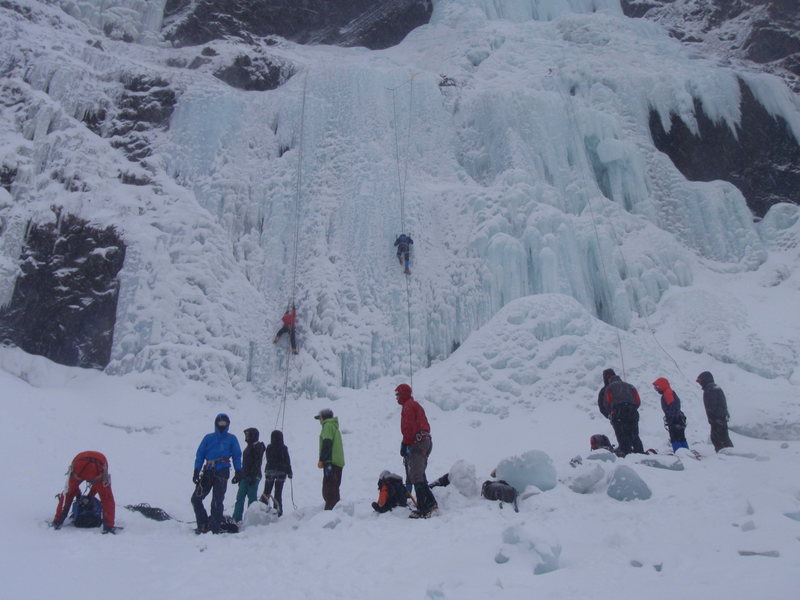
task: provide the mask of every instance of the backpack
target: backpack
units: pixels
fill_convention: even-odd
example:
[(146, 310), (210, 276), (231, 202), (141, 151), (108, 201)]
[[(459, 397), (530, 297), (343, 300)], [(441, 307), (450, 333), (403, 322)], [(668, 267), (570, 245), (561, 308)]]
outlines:
[(103, 521), (102, 508), (100, 500), (95, 497), (83, 496), (77, 497), (73, 504), (71, 518), (75, 527), (85, 528), (100, 527)]
[(602, 434), (595, 434), (590, 437), (590, 444), (591, 450), (603, 449), (612, 450), (612, 445), (609, 439), (606, 435)]
[(406, 506), (408, 499), (408, 493), (401, 477), (393, 473), (385, 474), (382, 473), (383, 477), (378, 482), (379, 490), (384, 484), (388, 485), (389, 496), (387, 501), (390, 505), (397, 506)]
[(503, 480), (492, 481), (488, 480), (482, 484), (481, 495), (488, 500), (497, 500), (501, 502), (511, 503), (514, 507), (515, 512), (519, 512), (517, 504), (517, 499), (518, 493), (516, 489), (507, 482)]

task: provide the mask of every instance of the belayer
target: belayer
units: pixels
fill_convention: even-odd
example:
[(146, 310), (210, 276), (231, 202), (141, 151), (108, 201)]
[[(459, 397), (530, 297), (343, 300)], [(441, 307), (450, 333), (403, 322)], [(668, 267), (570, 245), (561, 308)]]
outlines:
[(639, 436), (639, 418), (638, 409), (640, 405), (640, 400), (638, 392), (634, 386), (621, 380), (614, 370), (609, 368), (603, 371), (604, 386), (598, 395), (598, 405), (601, 413), (610, 420), (617, 439), (617, 454), (623, 457), (630, 453), (644, 453), (643, 445)]
[(394, 245), (397, 249), (396, 255), (399, 261), (400, 265), (404, 267), (404, 274), (410, 274), (409, 266), (410, 254), (410, 248), (413, 243), (413, 241), (411, 237), (403, 233), (396, 238)]
[(271, 494), (274, 486), (273, 505), (280, 517), (283, 513), (282, 493), (286, 478), (292, 479), (292, 472), (291, 461), (288, 449), (284, 442), (283, 433), (279, 430), (272, 430), (270, 443), (266, 449), (266, 460), (264, 489), (260, 500), (266, 504)]
[(417, 511), (411, 514), (411, 518), (428, 518), (438, 507), (435, 498), (429, 487), (426, 476), (427, 462), (432, 450), (432, 440), (429, 424), (423, 407), (412, 397), (412, 388), (406, 384), (399, 384), (395, 390), (397, 401), (401, 406), (401, 430), (402, 438), (400, 452), (404, 460), (406, 469), (407, 481), (412, 484), (416, 492)]
[(102, 453), (94, 451), (84, 451), (74, 457), (68, 470), (67, 481), (64, 492), (58, 495), (59, 502), (52, 524), (56, 530), (61, 528), (74, 499), (80, 496), (80, 484), (87, 481), (91, 486), (87, 496), (91, 498), (98, 494), (102, 503), (103, 523), (103, 534), (109, 533), (114, 534), (116, 530), (114, 525), (115, 513), (115, 504), (108, 467), (108, 461)]
[(321, 409), (314, 418), (320, 422), (321, 428), (319, 439), (319, 453), (318, 468), (323, 469), (322, 494), (325, 503), (324, 510), (332, 510), (340, 499), (340, 488), (345, 461), (341, 433), (339, 429), (339, 422), (331, 409)]
[(661, 405), (664, 415), (664, 424), (669, 433), (671, 445), (674, 453), (680, 448), (688, 449), (688, 444), (685, 437), (686, 422), (686, 418), (681, 409), (681, 404), (678, 395), (671, 389), (669, 381), (665, 378), (658, 378), (653, 383), (654, 388), (661, 396)]
[[(215, 431), (204, 436), (197, 449), (192, 480), (196, 487), (191, 499), (196, 518), (197, 527), (195, 531), (199, 534), (210, 532), (217, 534), (222, 532), (224, 500), (232, 462), (235, 472), (232, 483), (237, 484), (242, 477), (241, 450), (237, 437), (228, 432), (230, 420), (226, 414), (220, 412), (215, 419)], [(210, 519), (202, 501), (212, 492), (211, 511)]]
[(296, 325), (296, 316), (297, 316), (295, 304), (293, 302), (286, 310), (282, 318), (282, 327), (278, 330), (272, 344), (277, 344), (283, 334), (288, 332), (290, 341), (291, 351), (294, 354), (298, 354), (296, 343), (296, 337), (295, 333)]

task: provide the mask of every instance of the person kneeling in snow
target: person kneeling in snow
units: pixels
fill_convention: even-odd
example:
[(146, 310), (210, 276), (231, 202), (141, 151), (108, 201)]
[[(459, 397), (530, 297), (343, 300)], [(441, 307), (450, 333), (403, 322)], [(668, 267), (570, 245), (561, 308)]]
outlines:
[(409, 493), (404, 484), (401, 476), (385, 470), (380, 474), (378, 482), (379, 496), (378, 501), (372, 503), (373, 509), (379, 513), (384, 513), (401, 506), (406, 508), (409, 495)]
[(55, 530), (60, 529), (68, 513), (73, 500), (80, 495), (80, 484), (85, 481), (90, 483), (91, 487), (87, 497), (92, 498), (99, 494), (102, 505), (103, 519), (103, 533), (115, 533), (114, 521), (115, 515), (115, 504), (108, 467), (108, 461), (103, 454), (93, 451), (84, 451), (74, 457), (69, 467), (67, 483), (64, 492), (58, 495), (59, 503), (52, 524)]

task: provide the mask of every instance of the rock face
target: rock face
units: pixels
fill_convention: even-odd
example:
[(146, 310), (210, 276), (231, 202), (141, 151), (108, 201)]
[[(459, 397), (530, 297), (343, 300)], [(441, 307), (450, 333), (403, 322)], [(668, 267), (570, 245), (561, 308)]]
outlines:
[(115, 322), (119, 285), (117, 275), (123, 265), (126, 248), (113, 228), (94, 229), (81, 219), (69, 215), (57, 219), (57, 223), (30, 225), (20, 259), (20, 273), (16, 281), (11, 302), (0, 311), (0, 341), (12, 343), (29, 353), (43, 356), (63, 365), (95, 368), (103, 368), (109, 363)]
[(168, 0), (165, 8), (164, 37), (177, 46), (187, 46), (203, 44), (216, 39), (233, 38), (249, 41), (254, 37), (277, 35), (299, 43), (329, 44), (347, 46), (364, 46), (371, 49), (383, 49), (397, 44), (413, 29), (428, 22), (432, 12), (432, 0)]
[(733, 183), (743, 193), (752, 212), (761, 218), (772, 205), (781, 202), (797, 202), (797, 191), (800, 187), (800, 146), (783, 119), (772, 117), (756, 100), (748, 87), (740, 81), (742, 97), (741, 108), (741, 125), (736, 134), (724, 123), (715, 123), (704, 113), (700, 101), (694, 100), (699, 133), (698, 137), (679, 119), (673, 117), (671, 130), (665, 131), (656, 112), (651, 112), (650, 125), (652, 136), (656, 147), (667, 154), (687, 179), (698, 181), (724, 180)]
[(696, 47), (703, 52), (713, 53), (732, 58), (748, 59), (760, 64), (767, 70), (783, 76), (795, 91), (800, 91), (800, 6), (797, 0), (621, 0), (622, 8), (626, 15), (657, 21), (667, 28), (673, 36)]

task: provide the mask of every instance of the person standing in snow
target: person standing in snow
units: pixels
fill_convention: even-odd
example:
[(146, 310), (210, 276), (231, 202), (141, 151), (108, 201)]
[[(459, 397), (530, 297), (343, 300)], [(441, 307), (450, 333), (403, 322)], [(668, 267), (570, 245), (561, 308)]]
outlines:
[(413, 241), (411, 237), (403, 233), (396, 238), (394, 245), (397, 249), (396, 255), (399, 261), (400, 265), (404, 267), (404, 274), (410, 274), (409, 266), (410, 250), (411, 245), (413, 245)]
[[(223, 517), (224, 499), (232, 462), (236, 473), (231, 483), (237, 484), (242, 477), (241, 450), (237, 438), (228, 431), (230, 420), (226, 414), (220, 412), (215, 419), (215, 431), (204, 436), (197, 449), (192, 480), (196, 487), (191, 499), (195, 514), (198, 534), (210, 531), (215, 534), (220, 533)], [(211, 511), (210, 519), (202, 501), (212, 492)]]
[(400, 451), (405, 463), (407, 475), (407, 481), (413, 485), (416, 492), (417, 510), (409, 516), (413, 518), (427, 518), (438, 508), (435, 498), (428, 484), (425, 472), (428, 460), (432, 450), (432, 439), (429, 425), (424, 408), (412, 397), (412, 388), (406, 384), (401, 384), (396, 387), (395, 391), (397, 402), (402, 406), (401, 417), (401, 430), (402, 438)]
[(102, 453), (94, 451), (84, 451), (74, 457), (68, 470), (66, 489), (56, 497), (59, 501), (52, 525), (56, 531), (62, 527), (74, 499), (80, 495), (80, 484), (88, 481), (91, 485), (88, 496), (89, 498), (99, 495), (102, 506), (103, 520), (103, 533), (115, 534), (115, 502), (111, 486), (111, 481), (108, 469), (108, 461)]
[(685, 437), (686, 418), (681, 409), (680, 399), (671, 388), (669, 382), (666, 378), (658, 378), (653, 383), (654, 388), (661, 396), (661, 405), (664, 415), (664, 422), (669, 434), (673, 452), (677, 452), (678, 448), (683, 448), (688, 449), (688, 444)]
[(638, 410), (640, 403), (638, 392), (634, 386), (621, 380), (612, 369), (607, 369), (602, 373), (605, 385), (602, 391), (602, 400), (601, 413), (609, 418), (617, 438), (617, 455), (624, 456), (630, 453), (644, 453), (643, 445), (639, 436), (639, 417)]
[(259, 439), (259, 431), (255, 428), (249, 428), (244, 430), (246, 446), (242, 454), (242, 470), (241, 477), (238, 482), (239, 486), (232, 518), (238, 523), (243, 519), (244, 501), (246, 497), (249, 505), (256, 501), (258, 487), (261, 477), (261, 470), (262, 460), (266, 449), (264, 444)]
[(296, 343), (296, 337), (295, 333), (296, 325), (296, 308), (294, 303), (292, 303), (290, 308), (287, 308), (282, 318), (283, 326), (278, 330), (272, 344), (277, 344), (283, 334), (288, 332), (290, 341), (291, 351), (294, 354), (298, 354)]
[(267, 503), (274, 487), (273, 505), (280, 517), (283, 513), (282, 492), (286, 478), (292, 479), (292, 468), (288, 449), (284, 442), (283, 433), (279, 430), (274, 430), (271, 434), (271, 440), (266, 450), (265, 486), (261, 498), (262, 502)]
[(332, 409), (322, 409), (314, 418), (320, 421), (321, 431), (319, 438), (319, 456), (318, 467), (323, 469), (322, 496), (325, 502), (324, 510), (332, 510), (340, 499), (340, 490), (343, 468), (345, 463), (342, 440), (338, 420), (333, 414)]
[(704, 391), (703, 398), (704, 406), (711, 429), (710, 436), (716, 452), (724, 448), (733, 447), (729, 436), (727, 423), (730, 417), (724, 392), (714, 381), (712, 374), (705, 370), (695, 379)]

